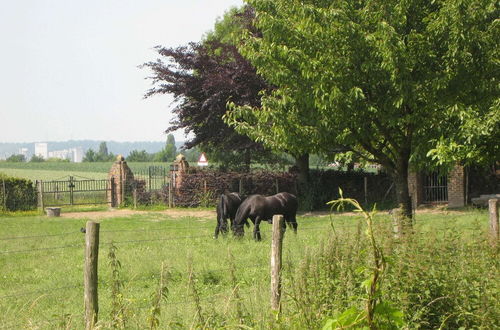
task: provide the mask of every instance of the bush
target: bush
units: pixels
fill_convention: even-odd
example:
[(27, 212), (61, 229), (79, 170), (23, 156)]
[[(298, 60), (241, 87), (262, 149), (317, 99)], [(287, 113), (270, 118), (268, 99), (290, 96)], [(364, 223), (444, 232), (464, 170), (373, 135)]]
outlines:
[(37, 205), (37, 195), (36, 188), (32, 181), (25, 179), (10, 177), (0, 174), (0, 210), (7, 211), (24, 211), (36, 209)]

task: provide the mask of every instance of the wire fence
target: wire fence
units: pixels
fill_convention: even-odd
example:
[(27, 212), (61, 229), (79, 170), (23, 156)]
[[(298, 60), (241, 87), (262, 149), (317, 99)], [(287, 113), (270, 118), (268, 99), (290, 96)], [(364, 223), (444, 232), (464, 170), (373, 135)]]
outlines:
[[(212, 241), (212, 237), (206, 233), (194, 235), (186, 235), (166, 237), (154, 237), (131, 239), (120, 237), (113, 237), (114, 234), (139, 235), (154, 233), (169, 233), (181, 230), (211, 230), (215, 226), (193, 224), (185, 226), (158, 228), (130, 229), (111, 229), (100, 231), (104, 239), (100, 242), (100, 246), (140, 244), (151, 245), (147, 243), (204, 239)], [(38, 254), (42, 252), (52, 252), (58, 250), (72, 249), (84, 247), (82, 230), (54, 234), (15, 236), (0, 237), (0, 241), (9, 242), (7, 241), (38, 240), (43, 241), (47, 238), (53, 238), (66, 237), (73, 238), (76, 234), (80, 235), (78, 241), (70, 244), (33, 248), (29, 249), (7, 250), (0, 251), (0, 256), (24, 254)], [(338, 230), (353, 230), (362, 228), (366, 225), (360, 220), (353, 223), (336, 223), (330, 219), (314, 222), (310, 222), (305, 225), (299, 225), (298, 236), (303, 232), (307, 233), (322, 232), (327, 233), (333, 229)], [(72, 289), (82, 289), (84, 284), (71, 284), (51, 287), (47, 289), (20, 291), (12, 292), (0, 295), (0, 301), (44, 295), (53, 296)], [(245, 263), (243, 267), (234, 265), (211, 268), (198, 267), (194, 274), (201, 274), (205, 272), (228, 274), (233, 271), (242, 272), (257, 270), (269, 270), (269, 262), (265, 260), (261, 262)], [(158, 274), (150, 273), (143, 273), (125, 277), (130, 277), (122, 280), (132, 286), (136, 283), (148, 281), (153, 283), (158, 281)], [(195, 304), (194, 299), (188, 295), (179, 295), (161, 304), (176, 305)], [(223, 292), (200, 296), (199, 301), (206, 302), (218, 296), (228, 296), (229, 292)], [(19, 324), (15, 323), (4, 325), (0, 324), (1, 329), (17, 328)], [(190, 272), (180, 272), (182, 278), (186, 279), (185, 286)], [(109, 288), (110, 280), (101, 283), (102, 288)], [(140, 309), (151, 308), (151, 305), (134, 306)], [(460, 230), (477, 230), (477, 228), (467, 227)]]

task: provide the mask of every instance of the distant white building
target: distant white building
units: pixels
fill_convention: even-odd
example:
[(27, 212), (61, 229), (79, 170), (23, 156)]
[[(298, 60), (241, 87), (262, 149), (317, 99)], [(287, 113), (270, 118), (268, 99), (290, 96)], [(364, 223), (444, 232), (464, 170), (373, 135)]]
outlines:
[(81, 147), (77, 147), (75, 148), (66, 149), (48, 152), (48, 157), (51, 158), (56, 158), (66, 160), (68, 160), (72, 162), (82, 162), (83, 160), (83, 148)]
[(66, 160), (72, 160), (72, 153), (70, 150), (66, 149), (64, 150), (60, 150), (48, 152), (48, 158), (56, 158)]
[(18, 152), (19, 155), (23, 155), (24, 156), (26, 160), (28, 160), (29, 152), (28, 148), (20, 148)]
[(82, 147), (76, 147), (71, 149), (73, 153), (73, 162), (79, 163), (83, 161), (84, 154), (83, 149)]
[(45, 159), (49, 158), (48, 149), (48, 144), (46, 143), (35, 143), (35, 155)]

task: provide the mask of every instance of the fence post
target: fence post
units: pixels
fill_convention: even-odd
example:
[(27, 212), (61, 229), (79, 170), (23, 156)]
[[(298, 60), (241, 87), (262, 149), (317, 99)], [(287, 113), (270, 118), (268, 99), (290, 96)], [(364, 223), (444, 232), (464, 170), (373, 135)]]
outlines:
[(281, 297), (281, 275), (282, 255), (283, 229), (284, 220), (283, 215), (273, 215), (272, 234), (271, 259), (271, 309), (280, 313), (281, 307), (280, 301)]
[(172, 182), (169, 182), (168, 185), (168, 205), (170, 209), (172, 206)]
[(492, 244), (496, 245), (498, 242), (500, 238), (500, 227), (499, 222), (498, 203), (499, 199), (490, 199), (489, 202), (489, 211), (490, 229), (490, 233)]
[(70, 176), (69, 179), (70, 201), (70, 205), (74, 206), (74, 189), (73, 176)]
[(133, 197), (134, 209), (137, 209), (137, 187), (134, 187), (133, 192)]
[(89, 220), (86, 224), (85, 251), (84, 285), (85, 322), (85, 329), (93, 329), (98, 319), (98, 268), (97, 270), (98, 263), (99, 241), (99, 228), (100, 224)]

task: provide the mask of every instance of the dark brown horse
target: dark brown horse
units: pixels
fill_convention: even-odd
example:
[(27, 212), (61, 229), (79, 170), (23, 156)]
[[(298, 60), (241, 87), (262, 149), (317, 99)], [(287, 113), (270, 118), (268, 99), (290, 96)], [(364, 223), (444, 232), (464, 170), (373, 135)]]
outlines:
[[(236, 213), (238, 208), (242, 202), (245, 198), (245, 196), (242, 196), (237, 193), (227, 193), (221, 194), (218, 200), (216, 209), (217, 215), (217, 222), (215, 230), (214, 238), (218, 238), (219, 232), (225, 235), (228, 231), (227, 224), (227, 219), (229, 219), (231, 228), (232, 229)], [(248, 221), (245, 225), (249, 226)]]
[(233, 231), (236, 236), (242, 236), (244, 233), (244, 225), (249, 217), (254, 224), (254, 229), (253, 236), (255, 240), (261, 240), (260, 229), (260, 222), (264, 220), (271, 222), (274, 215), (280, 214), (284, 216), (285, 223), (292, 227), (295, 233), (297, 232), (296, 214), (298, 206), (297, 198), (293, 195), (287, 192), (283, 192), (267, 197), (260, 195), (252, 195), (248, 197), (242, 202), (237, 211), (235, 217)]

